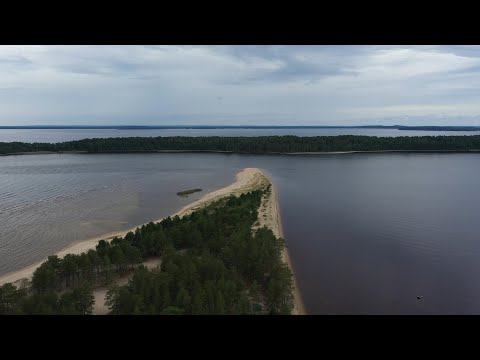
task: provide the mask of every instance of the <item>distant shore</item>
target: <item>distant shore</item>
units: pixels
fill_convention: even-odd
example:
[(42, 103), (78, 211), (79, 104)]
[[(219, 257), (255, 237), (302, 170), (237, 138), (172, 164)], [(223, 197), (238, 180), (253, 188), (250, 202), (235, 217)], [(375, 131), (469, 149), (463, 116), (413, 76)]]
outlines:
[(27, 125), (23, 126), (15, 125), (1, 125), (0, 130), (4, 130), (15, 129), (20, 130), (24, 129), (33, 130), (37, 130), (41, 129), (46, 130), (58, 129), (67, 130), (159, 130), (187, 130), (191, 129), (198, 130), (227, 129), (237, 130), (240, 129), (363, 129), (368, 130), (372, 129), (405, 130), (428, 131), (480, 131), (480, 126), (464, 125), (456, 125), (452, 126), (444, 125), (411, 125), (407, 126), (403, 125)]
[(117, 151), (99, 151), (95, 152), (83, 151), (44, 151), (22, 152), (0, 154), (0, 156), (36, 155), (61, 154), (121, 154), (144, 153), (214, 153), (233, 154), (256, 155), (326, 155), (349, 154), (366, 154), (389, 153), (480, 153), (480, 149), (473, 150), (382, 150), (360, 151), (341, 151), (319, 152), (244, 152), (234, 151), (212, 150), (139, 150)]
[[(273, 220), (267, 226), (271, 228), (274, 233), (277, 237), (283, 238), (283, 234), (278, 207), (278, 201), (276, 189), (273, 183), (260, 169), (254, 168), (246, 168), (236, 174), (235, 182), (230, 185), (215, 191), (206, 194), (199, 199), (183, 207), (170, 217), (188, 215), (194, 211), (222, 198), (228, 196), (233, 195), (237, 196), (243, 193), (251, 191), (263, 187), (269, 183), (273, 186), (270, 198), (271, 207), (268, 212), (268, 218)], [(62, 258), (67, 254), (80, 254), (89, 250), (94, 249), (100, 240), (110, 240), (116, 237), (124, 237), (128, 232), (133, 231), (145, 224), (141, 224), (126, 230), (110, 232), (105, 234), (69, 245), (54, 254)], [(46, 259), (38, 262), (18, 271), (9, 273), (0, 277), (0, 285), (10, 282), (17, 285), (22, 281), (31, 279), (36, 268), (40, 266)], [(293, 314), (306, 314), (303, 304), (296, 282), (294, 275), (293, 277), (295, 289), (294, 296), (295, 302)], [(283, 261), (293, 270), (287, 248), (285, 248), (283, 255)], [(153, 222), (158, 222), (164, 219), (161, 218)]]

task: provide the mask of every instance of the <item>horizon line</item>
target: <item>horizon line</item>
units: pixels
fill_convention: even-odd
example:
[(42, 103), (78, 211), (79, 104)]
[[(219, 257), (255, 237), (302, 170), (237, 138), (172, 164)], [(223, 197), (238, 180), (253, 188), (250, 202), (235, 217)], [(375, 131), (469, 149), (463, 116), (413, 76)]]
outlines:
[(380, 125), (376, 124), (358, 125), (246, 125), (242, 124), (238, 125), (207, 125), (209, 124), (191, 125), (187, 124), (181, 125), (90, 125), (92, 124), (84, 125), (72, 125), (50, 124), (41, 124), (39, 125), (0, 125), (0, 128), (50, 128), (54, 127), (59, 128), (361, 128), (365, 127), (378, 128), (396, 128), (403, 127), (410, 128), (414, 127), (429, 128), (441, 127), (458, 128), (480, 128), (480, 125), (403, 125), (399, 124), (391, 125)]

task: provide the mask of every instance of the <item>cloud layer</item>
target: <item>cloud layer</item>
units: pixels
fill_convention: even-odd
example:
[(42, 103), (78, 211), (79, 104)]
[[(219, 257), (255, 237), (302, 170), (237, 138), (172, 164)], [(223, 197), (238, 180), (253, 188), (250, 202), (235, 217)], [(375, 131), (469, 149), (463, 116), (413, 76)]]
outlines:
[(135, 124), (140, 125), (214, 124), (233, 125), (360, 125), (364, 124), (447, 125), (480, 125), (480, 46), (0, 46), (0, 125), (74, 124), (83, 125)]

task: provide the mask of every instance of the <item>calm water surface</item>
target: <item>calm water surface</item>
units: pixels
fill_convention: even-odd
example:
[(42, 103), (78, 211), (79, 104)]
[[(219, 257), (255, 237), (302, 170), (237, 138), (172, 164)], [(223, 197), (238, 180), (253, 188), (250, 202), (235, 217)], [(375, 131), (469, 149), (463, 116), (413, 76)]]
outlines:
[(355, 154), (311, 156), (287, 156), (216, 154), (122, 154), (56, 155), (13, 156), (0, 158), (0, 275), (19, 269), (48, 255), (75, 241), (126, 228), (168, 215), (203, 195), (199, 192), (186, 199), (176, 196), (177, 191), (194, 187), (209, 191), (231, 183), (236, 172), (245, 167), (263, 168), (274, 180), (278, 188), (285, 235), (301, 292), (308, 312), (317, 314), (480, 314), (480, 222), (478, 180), (480, 176), (480, 154)]
[(78, 140), (88, 138), (131, 137), (183, 136), (281, 136), (285, 135), (310, 136), (364, 135), (369, 136), (389, 137), (408, 136), (435, 136), (439, 135), (448, 136), (475, 135), (480, 135), (480, 131), (428, 131), (385, 129), (362, 129), (345, 129), (161, 129), (139, 130), (92, 129), (0, 129), (0, 142), (46, 142), (51, 143)]

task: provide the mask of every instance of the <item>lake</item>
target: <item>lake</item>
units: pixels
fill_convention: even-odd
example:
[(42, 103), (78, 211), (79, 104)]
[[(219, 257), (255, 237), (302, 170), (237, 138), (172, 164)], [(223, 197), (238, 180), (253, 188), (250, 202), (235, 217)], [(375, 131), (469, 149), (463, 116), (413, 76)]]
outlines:
[(88, 138), (131, 137), (183, 136), (281, 136), (285, 135), (306, 136), (323, 136), (356, 135), (387, 137), (410, 136), (433, 136), (442, 135), (444, 136), (479, 135), (480, 131), (430, 131), (383, 129), (339, 128), (320, 128), (300, 129), (296, 128), (266, 129), (243, 129), (151, 129), (147, 130), (135, 129), (124, 129), (120, 130), (112, 129), (0, 129), (0, 142), (44, 142), (51, 143), (78, 140)]
[[(478, 182), (480, 175), (480, 154), (368, 154), (312, 155), (165, 154), (52, 154), (1, 157), (0, 165), (0, 275), (23, 268), (76, 241), (127, 228), (171, 214), (207, 192), (231, 183), (236, 172), (246, 167), (259, 167), (272, 177), (278, 188), (284, 231), (298, 282), (307, 310), (314, 314), (480, 314), (480, 238), (480, 222)], [(178, 191), (197, 187), (205, 190), (185, 198), (175, 195)]]

